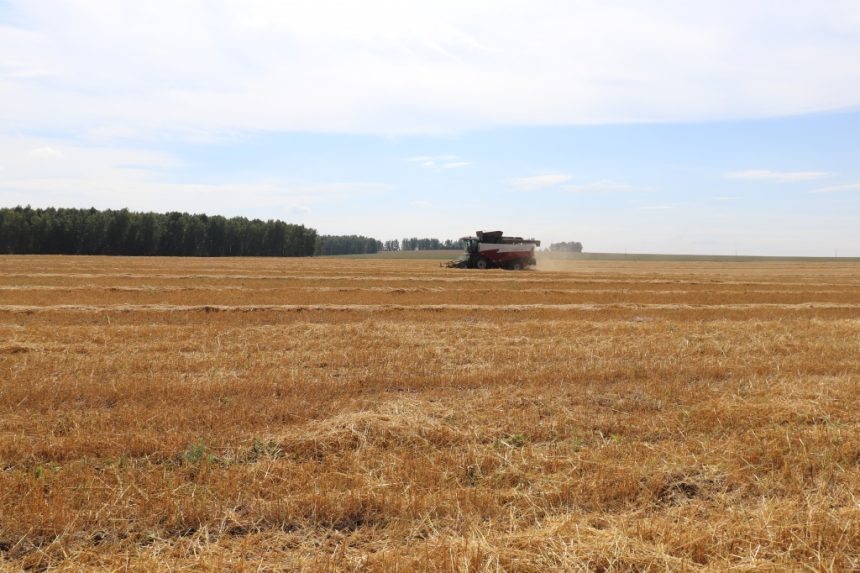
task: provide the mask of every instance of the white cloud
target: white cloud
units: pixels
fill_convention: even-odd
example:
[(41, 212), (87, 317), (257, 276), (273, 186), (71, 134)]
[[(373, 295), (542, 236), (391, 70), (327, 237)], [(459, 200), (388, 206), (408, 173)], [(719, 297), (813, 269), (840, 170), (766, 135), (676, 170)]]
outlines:
[(769, 181), (787, 183), (813, 180), (827, 177), (832, 175), (832, 173), (819, 171), (775, 171), (763, 169), (748, 170), (728, 172), (724, 176), (729, 179), (733, 179), (755, 181)]
[(88, 139), (98, 141), (106, 141), (121, 139), (131, 139), (140, 134), (137, 130), (128, 126), (116, 125), (104, 125), (91, 128), (87, 130), (86, 135)]
[(333, 203), (385, 193), (392, 188), (387, 184), (378, 182), (346, 181), (304, 183), (266, 179), (211, 183), (207, 182), (179, 183), (166, 180), (171, 170), (181, 164), (168, 154), (135, 149), (64, 144), (63, 149), (68, 160), (46, 162), (45, 157), (55, 157), (56, 148), (53, 142), (28, 138), (11, 138), (0, 136), (0, 156), (10, 159), (0, 181), (0, 205), (28, 204), (45, 207), (52, 206), (114, 208), (127, 207), (134, 210), (207, 212), (214, 214), (249, 214), (255, 216), (285, 217), (308, 212), (309, 205)]
[(453, 162), (443, 164), (441, 168), (448, 169), (454, 169), (466, 167), (472, 163), (463, 161)]
[(834, 193), (854, 191), (860, 191), (860, 182), (857, 183), (827, 187), (811, 190), (810, 193)]
[(860, 104), (860, 58), (845, 57), (860, 52), (860, 8), (856, 2), (765, 1), (740, 3), (675, 0), (659, 2), (581, 0), (577, 2), (494, 0), (414, 2), (313, 0), (222, 0), (218, 2), (165, 1), (92, 3), (87, 0), (6, 0), (0, 22), (0, 124), (12, 129), (49, 129), (85, 131), (96, 126), (121, 126), (131, 130), (182, 135), (252, 130), (372, 133), (440, 133), (501, 126), (704, 120), (774, 116), (855, 108)]
[(420, 208), (428, 208), (432, 206), (432, 202), (425, 200), (417, 200), (412, 202), (413, 205)]
[(518, 178), (509, 181), (514, 188), (529, 191), (553, 187), (557, 186), (570, 180), (572, 176), (562, 173), (545, 174)]
[(65, 155), (61, 152), (53, 148), (48, 146), (44, 146), (32, 150), (30, 154), (34, 157), (53, 159), (64, 159)]

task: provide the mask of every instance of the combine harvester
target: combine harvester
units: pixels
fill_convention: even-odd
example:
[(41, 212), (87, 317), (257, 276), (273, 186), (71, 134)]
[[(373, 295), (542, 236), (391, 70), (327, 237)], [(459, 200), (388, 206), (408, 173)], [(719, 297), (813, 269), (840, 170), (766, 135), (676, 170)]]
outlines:
[(459, 239), (465, 243), (465, 255), (457, 260), (449, 262), (446, 266), (450, 268), (473, 268), (478, 269), (501, 268), (513, 270), (519, 270), (527, 268), (536, 264), (535, 253), (535, 247), (540, 246), (540, 240), (524, 239), (520, 237), (504, 237), (502, 231), (477, 231), (475, 237), (464, 237)]

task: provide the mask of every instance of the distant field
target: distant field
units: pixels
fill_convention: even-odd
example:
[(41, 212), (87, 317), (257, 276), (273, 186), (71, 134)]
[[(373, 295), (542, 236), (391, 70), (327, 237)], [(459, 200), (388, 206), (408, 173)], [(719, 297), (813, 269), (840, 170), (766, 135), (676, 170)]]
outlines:
[[(811, 262), (834, 263), (860, 263), (860, 257), (783, 257), (759, 256), (703, 255), (665, 254), (625, 253), (576, 253), (548, 252), (544, 251), (538, 253), (538, 260), (603, 261), (644, 261), (667, 262), (679, 261), (698, 262)], [(341, 255), (336, 258), (402, 259), (457, 259), (463, 251), (457, 250), (427, 250), (425, 251), (412, 251), (382, 252), (364, 255)]]
[(545, 252), (540, 255), (546, 259), (567, 260), (632, 261), (678, 261), (701, 262), (800, 262), (853, 263), (860, 262), (860, 257), (812, 257), (790, 256), (754, 256), (710, 255), (660, 254), (629, 253), (575, 253)]
[(648, 571), (860, 571), (860, 360), (860, 264), (776, 261), (547, 260), (530, 272), (441, 269), (438, 260), (388, 260), (381, 258), (223, 259), (0, 256), (0, 569), (155, 571)]

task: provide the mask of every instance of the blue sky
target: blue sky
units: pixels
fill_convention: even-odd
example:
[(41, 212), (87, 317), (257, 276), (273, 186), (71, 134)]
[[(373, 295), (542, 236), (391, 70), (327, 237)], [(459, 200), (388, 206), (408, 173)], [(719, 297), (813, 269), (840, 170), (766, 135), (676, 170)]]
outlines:
[(722, 2), (562, 2), (293, 2), (245, 1), (113, 3), (98, 6), (87, 1), (0, 0), (0, 204), (174, 210), (283, 219), (312, 226), (324, 233), (362, 233), (385, 239), (419, 235), (452, 239), (488, 227), (551, 241), (580, 240), (591, 251), (860, 256), (860, 5), (853, 2), (750, 2), (738, 7)]

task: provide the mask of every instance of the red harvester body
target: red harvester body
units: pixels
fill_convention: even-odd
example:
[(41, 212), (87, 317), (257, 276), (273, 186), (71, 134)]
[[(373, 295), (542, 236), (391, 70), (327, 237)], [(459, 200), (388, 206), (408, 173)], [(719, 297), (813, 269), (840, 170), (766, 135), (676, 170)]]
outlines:
[(524, 239), (520, 237), (505, 237), (501, 231), (477, 231), (475, 237), (464, 237), (460, 239), (465, 245), (465, 255), (462, 259), (449, 263), (449, 267), (482, 269), (493, 268), (503, 268), (515, 270), (523, 269), (536, 264), (534, 251), (536, 246), (540, 246), (540, 240)]

